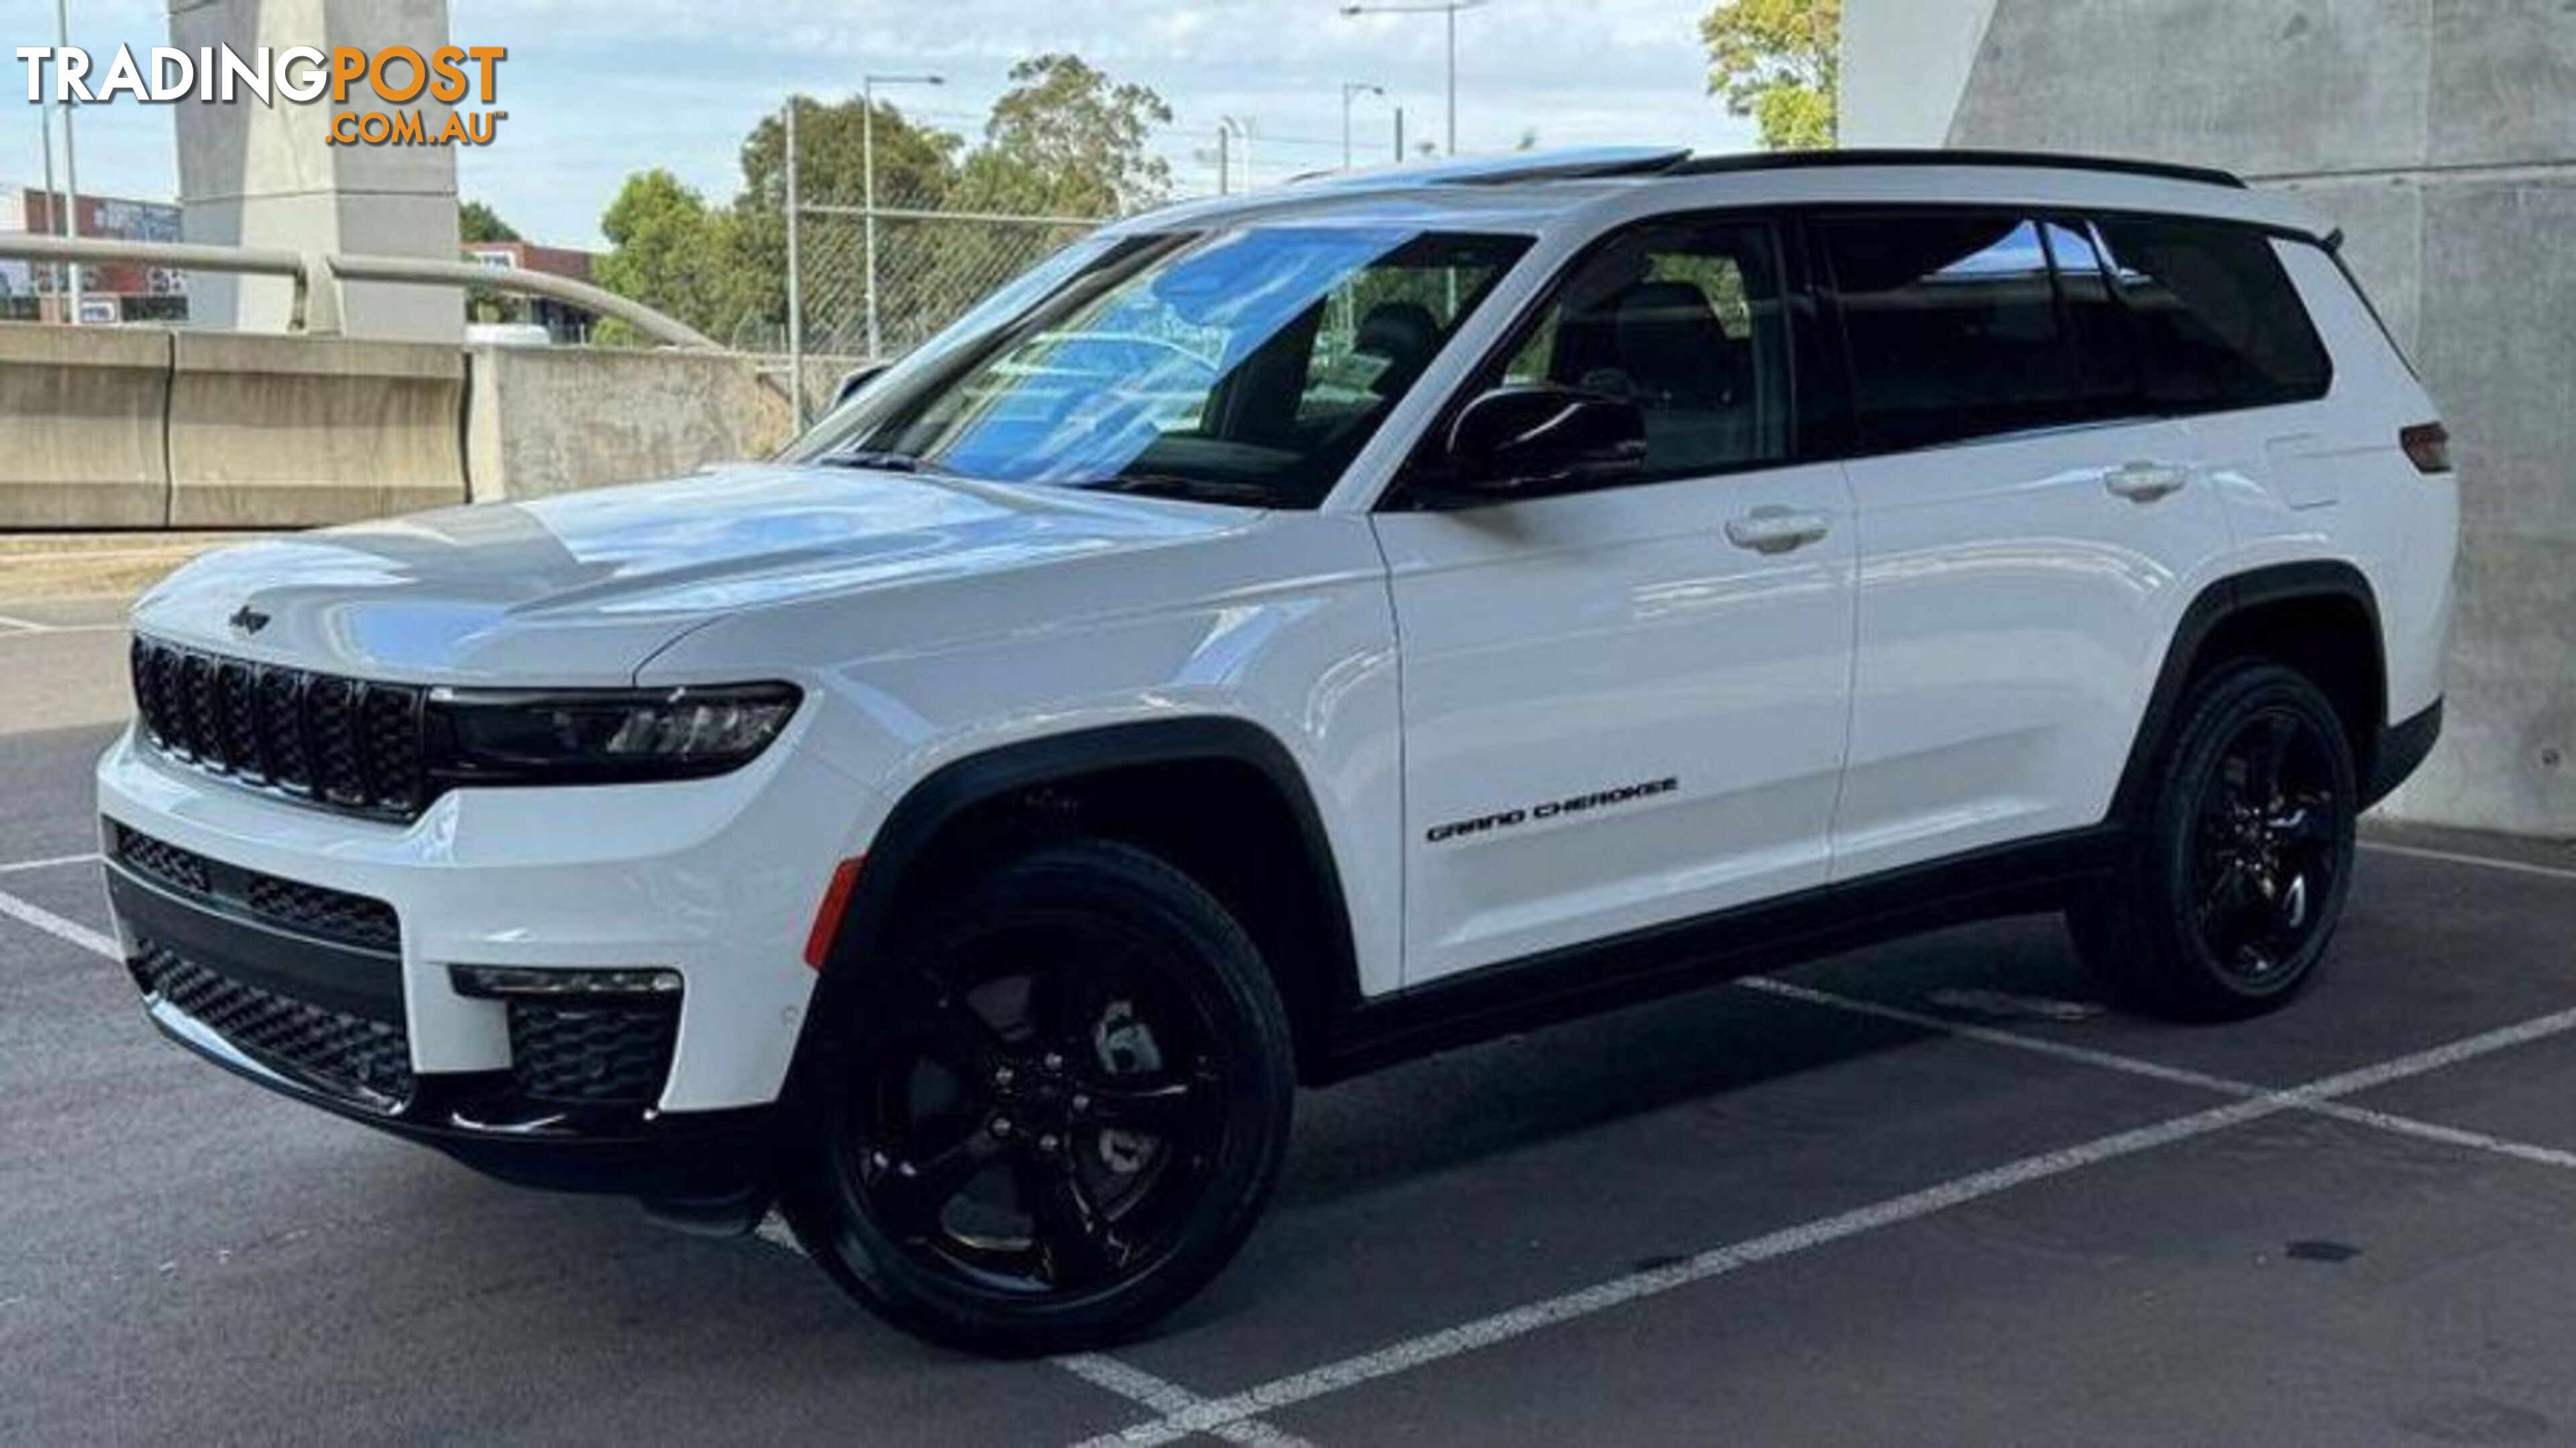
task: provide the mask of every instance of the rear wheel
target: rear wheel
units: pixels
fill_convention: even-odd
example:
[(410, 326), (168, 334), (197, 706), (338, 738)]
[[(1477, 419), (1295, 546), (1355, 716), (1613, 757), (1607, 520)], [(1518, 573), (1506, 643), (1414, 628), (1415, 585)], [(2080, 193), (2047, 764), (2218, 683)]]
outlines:
[(807, 1250), (863, 1302), (911, 1332), (988, 1353), (1054, 1352), (1108, 1342), (1141, 1330), (1188, 1298), (1224, 1265), (1251, 1230), (1275, 1181), (1287, 1139), (1294, 1083), (1285, 1013), (1253, 943), (1217, 900), (1166, 862), (1122, 844), (1094, 841), (1047, 848), (997, 869), (930, 915), (878, 981), (785, 1208)]
[(2285, 1003), (2313, 977), (2340, 916), (2351, 871), (2358, 803), (2355, 765), (2344, 729), (2330, 701), (2304, 676), (2278, 665), (2242, 661), (2216, 670), (2193, 689), (2159, 758), (2141, 830), (2119, 882), (2069, 914), (2080, 953), (2126, 1002), (2151, 1013), (2187, 1019), (2224, 1019), (2257, 1014)]

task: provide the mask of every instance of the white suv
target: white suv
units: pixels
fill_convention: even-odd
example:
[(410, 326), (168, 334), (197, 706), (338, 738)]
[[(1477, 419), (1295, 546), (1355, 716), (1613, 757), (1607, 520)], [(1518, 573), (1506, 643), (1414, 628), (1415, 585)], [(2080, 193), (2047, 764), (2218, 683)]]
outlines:
[(1076, 244), (863, 387), (772, 466), (267, 541), (207, 556), (135, 610), (138, 721), (97, 770), (110, 889), (131, 970), (164, 1031), (254, 1081), (520, 1181), (635, 1194), (667, 1218), (738, 1231), (778, 1204), (817, 1261), (870, 1306), (934, 1338), (1009, 1352), (1061, 1348), (1139, 1330), (1201, 1287), (1246, 1237), (1278, 1175), (1296, 1087), (1485, 1033), (1965, 917), (2064, 908), (2084, 958), (2141, 1007), (2202, 1018), (2269, 1009), (2313, 975), (2348, 889), (2356, 815), (2413, 770), (2437, 735), (2458, 499), (2433, 407), (2315, 226), (2291, 199), (2181, 167), (1958, 152), (1711, 158), (1624, 149), (1329, 180), (1145, 215)]

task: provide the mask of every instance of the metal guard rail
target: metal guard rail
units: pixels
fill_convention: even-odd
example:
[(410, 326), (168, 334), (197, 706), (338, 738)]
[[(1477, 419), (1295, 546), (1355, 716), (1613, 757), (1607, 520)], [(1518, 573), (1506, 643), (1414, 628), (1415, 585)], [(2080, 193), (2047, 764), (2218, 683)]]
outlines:
[(484, 285), (498, 291), (546, 297), (625, 322), (647, 336), (677, 348), (723, 350), (714, 340), (677, 320), (633, 300), (573, 279), (514, 268), (490, 268), (455, 260), (297, 252), (284, 249), (129, 241), (30, 234), (0, 234), (0, 258), (62, 264), (126, 263), (176, 270), (288, 277), (295, 282), (293, 326), (308, 335), (337, 335), (341, 332), (338, 283), (343, 280), (465, 288)]

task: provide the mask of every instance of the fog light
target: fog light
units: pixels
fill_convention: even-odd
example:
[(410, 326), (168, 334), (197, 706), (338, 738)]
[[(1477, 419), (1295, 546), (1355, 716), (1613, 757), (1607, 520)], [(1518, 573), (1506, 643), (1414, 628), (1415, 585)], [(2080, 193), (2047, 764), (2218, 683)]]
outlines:
[(577, 969), (456, 965), (449, 968), (457, 992), (470, 997), (501, 999), (634, 998), (675, 998), (684, 986), (678, 971), (657, 968)]

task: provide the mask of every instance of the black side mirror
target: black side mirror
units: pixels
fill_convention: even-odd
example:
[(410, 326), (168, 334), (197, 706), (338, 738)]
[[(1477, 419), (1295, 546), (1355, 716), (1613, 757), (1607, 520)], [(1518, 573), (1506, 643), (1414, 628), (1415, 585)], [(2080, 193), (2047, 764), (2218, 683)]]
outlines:
[(1642, 474), (1647, 446), (1642, 412), (1633, 402), (1603, 393), (1551, 383), (1505, 385), (1474, 398), (1459, 414), (1448, 437), (1449, 477), (1443, 481), (1457, 491), (1489, 498), (1533, 496), (1582, 490)]
[(846, 372), (837, 382), (831, 402), (831, 409), (837, 409), (889, 367), (890, 362), (879, 361), (869, 363)]

